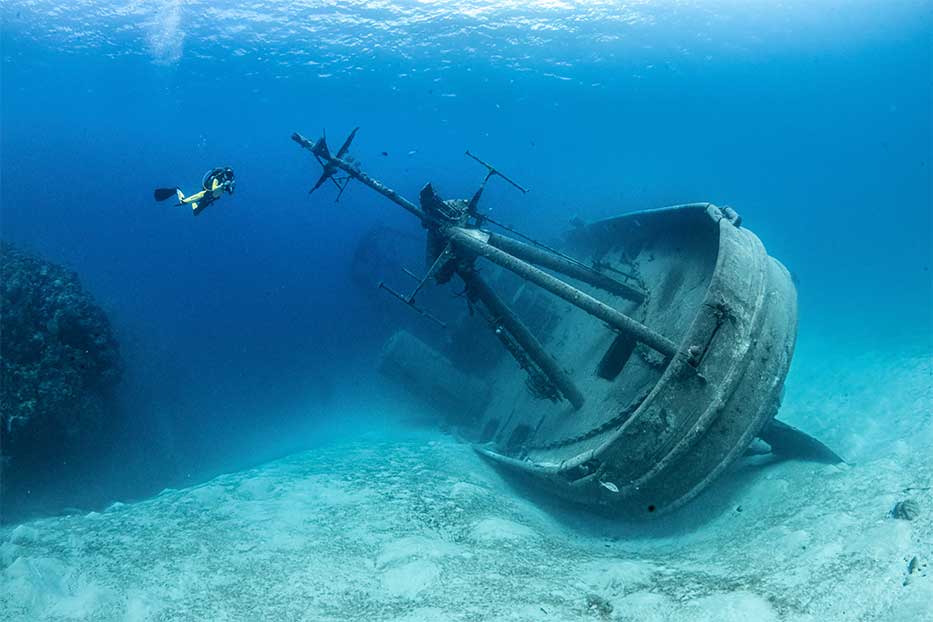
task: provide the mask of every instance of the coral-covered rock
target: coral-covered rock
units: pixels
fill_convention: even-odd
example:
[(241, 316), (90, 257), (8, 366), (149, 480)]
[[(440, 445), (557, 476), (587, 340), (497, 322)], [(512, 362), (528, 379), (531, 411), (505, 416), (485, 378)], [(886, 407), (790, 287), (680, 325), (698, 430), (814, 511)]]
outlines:
[(6, 243), (0, 244), (0, 360), (3, 369), (0, 381), (0, 432), (4, 462), (13, 467), (22, 461), (32, 462), (85, 447), (110, 426), (112, 393), (121, 376), (122, 364), (118, 345), (105, 313), (83, 289), (77, 275), (68, 269), (48, 262)]

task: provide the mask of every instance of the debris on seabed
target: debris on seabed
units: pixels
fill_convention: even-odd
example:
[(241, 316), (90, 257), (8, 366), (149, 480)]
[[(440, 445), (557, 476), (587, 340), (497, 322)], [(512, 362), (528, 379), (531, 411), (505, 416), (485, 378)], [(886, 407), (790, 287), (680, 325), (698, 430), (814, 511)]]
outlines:
[(903, 582), (903, 585), (906, 586), (910, 584), (913, 575), (919, 573), (921, 569), (921, 563), (917, 556), (913, 556), (908, 563), (907, 574)]
[(914, 520), (918, 515), (919, 517), (920, 509), (919, 505), (914, 499), (908, 499), (897, 502), (891, 512), (891, 516), (896, 519), (909, 520)]
[(595, 614), (607, 620), (613, 610), (613, 607), (607, 599), (594, 593), (591, 593), (586, 595), (586, 608), (589, 613)]

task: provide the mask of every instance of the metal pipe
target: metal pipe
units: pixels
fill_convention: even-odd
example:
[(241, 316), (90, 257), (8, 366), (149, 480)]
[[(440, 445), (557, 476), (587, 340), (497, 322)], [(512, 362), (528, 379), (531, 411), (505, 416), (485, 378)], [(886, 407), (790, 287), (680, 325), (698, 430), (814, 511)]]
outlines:
[(403, 208), (423, 221), (427, 220), (423, 210), (407, 199), (398, 194), (397, 192), (353, 167), (340, 159), (332, 158), (330, 161), (333, 165), (339, 168), (358, 181), (369, 187)]
[(401, 196), (395, 191), (339, 158), (327, 155), (320, 155), (315, 149), (315, 143), (295, 132), (291, 138), (304, 148), (310, 151), (323, 160), (326, 164), (340, 169), (361, 183), (369, 187), (419, 218), (420, 220), (425, 221), (426, 215), (418, 206)]
[(491, 245), (482, 237), (489, 234), (477, 231), (472, 231), (457, 227), (450, 227), (445, 230), (455, 245), (476, 255), (481, 256), (554, 294), (615, 328), (628, 334), (638, 341), (647, 345), (669, 358), (673, 358), (678, 352), (677, 344), (644, 325), (598, 300), (539, 269)]
[(468, 294), (475, 295), (501, 323), (508, 332), (568, 401), (578, 410), (583, 406), (585, 400), (582, 394), (556, 360), (544, 348), (534, 335), (486, 282), (472, 268), (457, 271), (467, 287)]
[(490, 233), (488, 243), (497, 248), (527, 262), (550, 269), (608, 292), (639, 303), (643, 302), (646, 294), (636, 288), (618, 281), (582, 264), (574, 262), (560, 256), (507, 236)]

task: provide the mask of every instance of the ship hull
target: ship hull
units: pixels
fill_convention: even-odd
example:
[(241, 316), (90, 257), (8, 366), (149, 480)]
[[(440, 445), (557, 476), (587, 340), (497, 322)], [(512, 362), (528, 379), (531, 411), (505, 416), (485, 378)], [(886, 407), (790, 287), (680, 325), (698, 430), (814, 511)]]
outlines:
[[(640, 304), (615, 301), (619, 308), (677, 342), (681, 355), (663, 361), (646, 347), (628, 342), (592, 319), (562, 306), (545, 311), (556, 316), (543, 344), (565, 366), (588, 400), (581, 411), (528, 398), (520, 382), (496, 381), (497, 395), (477, 422), (477, 451), (508, 471), (526, 476), (556, 494), (589, 505), (608, 506), (632, 515), (650, 517), (670, 512), (697, 496), (738, 459), (776, 414), (795, 345), (797, 322), (796, 292), (788, 271), (767, 253), (757, 236), (740, 225), (734, 212), (708, 204), (695, 204), (637, 213), (595, 223), (575, 231), (568, 249), (581, 259), (597, 262), (608, 271), (632, 276), (650, 295)], [(508, 360), (496, 372), (509, 375)]]

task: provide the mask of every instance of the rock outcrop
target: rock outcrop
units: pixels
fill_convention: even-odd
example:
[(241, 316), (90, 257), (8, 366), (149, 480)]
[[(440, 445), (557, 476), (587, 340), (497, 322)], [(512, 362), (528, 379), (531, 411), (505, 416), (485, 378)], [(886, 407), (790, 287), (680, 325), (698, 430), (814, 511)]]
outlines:
[(119, 348), (106, 314), (82, 287), (78, 277), (73, 271), (46, 261), (8, 243), (0, 244), (0, 360), (2, 371), (0, 382), (0, 435), (5, 475), (20, 475), (20, 466), (47, 462), (51, 458), (65, 457), (86, 449), (105, 432), (113, 428), (112, 393), (121, 376), (122, 364)]

